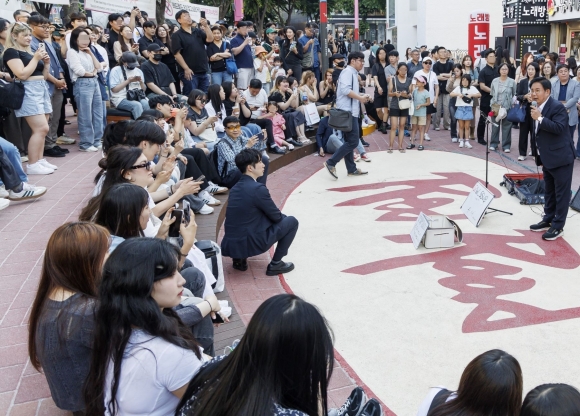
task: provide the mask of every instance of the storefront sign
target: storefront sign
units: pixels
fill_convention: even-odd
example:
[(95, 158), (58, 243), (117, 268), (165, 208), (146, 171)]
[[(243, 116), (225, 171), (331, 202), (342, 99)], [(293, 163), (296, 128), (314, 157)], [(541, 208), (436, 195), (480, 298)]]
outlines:
[(547, 35), (524, 35), (520, 37), (520, 57), (522, 57), (529, 52), (537, 56), (539, 48), (543, 45), (547, 45)]
[(518, 24), (548, 24), (547, 0), (520, 0), (520, 6), (518, 16)]
[[(550, 20), (556, 20), (571, 19), (576, 18), (577, 13), (573, 13), (580, 11), (580, 0), (547, 0), (546, 8), (549, 18), (555, 15), (559, 16), (554, 19)], [(566, 13), (574, 14), (574, 16), (565, 16)]]
[(482, 51), (486, 50), (489, 46), (490, 20), (490, 14), (486, 11), (477, 10), (470, 13), (468, 25), (468, 54), (475, 58), (480, 57)]
[(518, 8), (518, 2), (513, 0), (510, 1), (506, 0), (502, 0), (503, 10), (503, 23), (504, 25), (516, 23)]

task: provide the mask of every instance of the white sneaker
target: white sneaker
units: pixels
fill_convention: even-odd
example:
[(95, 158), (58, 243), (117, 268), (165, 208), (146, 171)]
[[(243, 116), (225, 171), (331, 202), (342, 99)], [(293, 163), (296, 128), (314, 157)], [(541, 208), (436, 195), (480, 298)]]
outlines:
[(497, 149), (495, 147), (491, 146), (489, 148), (490, 151), (494, 151)]
[(51, 174), (55, 171), (54, 170), (45, 166), (38, 162), (36, 163), (27, 165), (27, 174), (30, 175), (46, 175)]
[(205, 205), (199, 210), (198, 214), (205, 215), (212, 214), (214, 211), (215, 210), (211, 207), (207, 205)]
[(58, 168), (57, 166), (50, 163), (45, 159), (41, 159), (37, 162), (41, 164), (41, 165), (54, 170), (57, 170)]
[(12, 201), (18, 201), (31, 199), (35, 199), (45, 194), (47, 189), (44, 187), (38, 186), (34, 186), (24, 182), (22, 191), (17, 193), (11, 190), (9, 193), (8, 199)]
[(0, 198), (4, 198), (8, 197), (9, 194), (7, 190), (6, 192), (5, 185), (1, 185), (3, 186), (0, 186)]
[(203, 190), (198, 193), (198, 195), (205, 203), (206, 204), (210, 206), (216, 206), (221, 204), (221, 201), (215, 199), (207, 190)]
[(76, 142), (76, 140), (67, 136), (68, 135), (64, 134), (63, 135), (57, 138), (56, 143), (58, 145), (68, 145), (75, 144)]
[(459, 147), (462, 148), (464, 147), (464, 140), (459, 140)]
[(451, 129), (452, 128), (448, 127), (444, 129), (450, 131)]
[(295, 146), (294, 148), (294, 145), (290, 144), (288, 144), (288, 149), (291, 150), (289, 151), (294, 150)]
[(96, 147), (92, 146), (89, 147), (85, 149), (80, 148), (79, 150), (82, 152), (96, 152), (99, 150)]
[(354, 161), (357, 162), (361, 160), (361, 156), (358, 154), (354, 154)]
[(472, 148), (472, 146), (469, 142), (468, 140), (464, 140), (464, 147), (470, 149)]
[(427, 141), (431, 141), (431, 139), (426, 132), (424, 135), (424, 139)]
[(367, 128), (370, 126), (363, 120), (362, 124), (362, 128)]
[[(458, 138), (452, 138), (451, 141), (452, 143), (456, 143), (458, 142)], [(462, 147), (464, 146), (459, 146)]]
[(505, 148), (504, 153), (510, 153), (511, 151), (509, 148), (507, 149), (506, 150)]
[(228, 188), (219, 186), (210, 181), (208, 181), (208, 185), (209, 185), (205, 190), (211, 194), (219, 194), (226, 193), (228, 190)]
[(2, 210), (8, 207), (10, 203), (11, 202), (7, 199), (2, 198), (1, 200), (0, 198), (0, 210)]
[(523, 161), (527, 158), (524, 156), (519, 156), (518, 159), (518, 161)]
[(435, 131), (440, 131), (440, 129), (441, 128), (437, 127), (436, 126)]
[(368, 124), (368, 125), (372, 125), (376, 124), (376, 122), (372, 120), (367, 116), (369, 115), (365, 115), (364, 118), (364, 122)]
[(528, 154), (528, 156), (532, 156), (532, 151), (530, 150)]
[(21, 163), (23, 163), (28, 162), (29, 158), (28, 160), (28, 156), (24, 155), (25, 156), (21, 156)]

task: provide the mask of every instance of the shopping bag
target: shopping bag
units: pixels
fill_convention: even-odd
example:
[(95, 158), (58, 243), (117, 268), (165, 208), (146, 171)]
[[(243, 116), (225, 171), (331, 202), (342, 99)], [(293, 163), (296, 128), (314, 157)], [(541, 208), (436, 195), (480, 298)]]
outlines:
[(307, 125), (311, 126), (319, 122), (320, 121), (320, 117), (315, 103), (311, 103), (304, 106), (304, 114), (306, 119)]

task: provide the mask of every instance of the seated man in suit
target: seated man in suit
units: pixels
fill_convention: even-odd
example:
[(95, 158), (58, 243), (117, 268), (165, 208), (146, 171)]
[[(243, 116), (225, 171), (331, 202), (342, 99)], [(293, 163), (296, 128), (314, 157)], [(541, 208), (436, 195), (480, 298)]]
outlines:
[(545, 196), (544, 217), (539, 223), (530, 226), (530, 230), (539, 232), (546, 231), (541, 237), (545, 240), (555, 240), (563, 235), (570, 199), (575, 149), (570, 133), (568, 113), (564, 105), (550, 96), (552, 85), (549, 80), (542, 78), (536, 78), (530, 83), (531, 99), (538, 104), (531, 107), (530, 112), (532, 119), (532, 151), (538, 166), (542, 166), (545, 183)]
[(235, 158), (236, 167), (244, 174), (230, 191), (225, 222), (225, 234), (221, 243), (222, 254), (233, 258), (233, 268), (243, 271), (247, 270), (247, 257), (256, 256), (269, 250), (271, 246), (277, 242), (277, 247), (270, 263), (267, 267), (266, 274), (272, 276), (289, 272), (294, 269), (293, 263), (282, 261), (294, 239), (298, 228), (298, 222), (295, 217), (283, 215), (273, 201), (266, 186), (257, 181), (264, 173), (264, 166), (260, 152), (255, 149), (248, 148), (242, 150)]

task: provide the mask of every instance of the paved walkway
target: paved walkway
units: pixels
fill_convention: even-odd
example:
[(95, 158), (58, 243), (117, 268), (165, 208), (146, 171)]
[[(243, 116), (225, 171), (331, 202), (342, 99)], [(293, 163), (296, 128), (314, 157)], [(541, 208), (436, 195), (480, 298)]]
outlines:
[[(60, 167), (53, 175), (42, 177), (30, 177), (31, 183), (46, 186), (50, 189), (45, 196), (33, 202), (15, 203), (0, 213), (0, 331), (0, 414), (13, 415), (57, 415), (68, 414), (54, 407), (44, 376), (30, 366), (27, 353), (27, 323), (30, 306), (34, 298), (40, 274), (44, 249), (52, 232), (64, 222), (76, 220), (79, 212), (91, 195), (93, 188), (93, 179), (98, 170), (96, 166), (101, 155), (80, 153), (75, 146), (69, 146), (71, 153), (65, 158), (49, 160)], [(273, 295), (286, 292), (287, 287), (282, 279), (267, 277), (264, 272), (269, 259), (268, 254), (249, 259), (249, 272), (241, 273), (232, 269), (230, 259), (225, 259), (226, 286), (229, 296), (242, 321), (221, 327), (216, 338), (216, 348), (220, 339), (231, 339), (241, 336), (243, 328), (262, 301)], [(300, 183), (322, 167), (323, 158), (311, 155), (277, 171), (268, 178), (268, 186), (276, 203), (282, 205), (291, 192)], [(330, 399), (333, 406), (342, 404), (358, 379), (339, 356), (331, 385)], [(429, 148), (457, 152), (471, 152), (481, 158), (485, 157), (484, 147), (475, 143), (472, 150), (460, 149), (449, 141), (447, 131), (439, 132), (429, 131), (433, 141), (425, 145)], [(508, 168), (520, 172), (535, 171), (532, 160), (517, 162), (517, 151), (508, 155), (491, 154), (490, 160), (500, 164), (504, 161)], [(376, 132), (366, 138), (371, 144), (370, 151), (387, 150), (386, 135)], [(214, 214), (200, 220), (200, 232), (209, 239), (218, 216)], [(578, 168), (574, 175), (574, 189), (580, 185), (580, 174)], [(66, 128), (72, 137), (76, 137), (76, 122)], [(409, 150), (407, 157), (413, 157)]]

